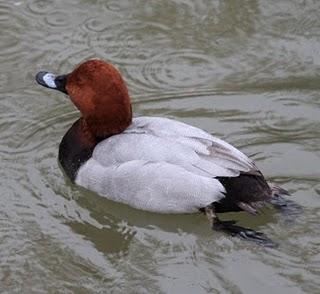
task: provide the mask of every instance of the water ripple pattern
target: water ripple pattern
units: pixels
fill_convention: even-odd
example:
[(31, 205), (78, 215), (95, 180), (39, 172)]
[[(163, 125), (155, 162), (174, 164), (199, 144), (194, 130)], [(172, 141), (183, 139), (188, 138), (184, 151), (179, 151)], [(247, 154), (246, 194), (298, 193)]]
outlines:
[(170, 91), (182, 89), (191, 89), (205, 87), (212, 80), (219, 79), (219, 66), (209, 57), (200, 51), (192, 50), (177, 50), (170, 52), (165, 52), (146, 60), (143, 65), (141, 73), (140, 73), (133, 69), (130, 77), (134, 82), (135, 85), (141, 83), (141, 88), (149, 88), (155, 90), (161, 90)]
[[(319, 293), (319, 283), (320, 151), (320, 97), (319, 93), (320, 47), (320, 2), (291, 0), (276, 1), (168, 0), (158, 1), (72, 0), (68, 1), (50, 0), (0, 0), (0, 64), (0, 184), (1, 194), (0, 217), (0, 293), (177, 293), (299, 293)], [(59, 141), (79, 114), (66, 95), (38, 87), (34, 81), (34, 74), (41, 69), (66, 74), (76, 65), (88, 58), (102, 58), (115, 64), (123, 74), (132, 97), (134, 114), (170, 117), (199, 127), (230, 142), (252, 157), (269, 180), (289, 190), (292, 195), (291, 199), (302, 207), (302, 211), (284, 215), (270, 207), (257, 217), (244, 214), (221, 215), (224, 219), (234, 218), (242, 225), (264, 232), (279, 244), (278, 248), (266, 249), (211, 231), (203, 215), (161, 215), (140, 211), (107, 200), (95, 194), (75, 186), (65, 177), (57, 161)]]

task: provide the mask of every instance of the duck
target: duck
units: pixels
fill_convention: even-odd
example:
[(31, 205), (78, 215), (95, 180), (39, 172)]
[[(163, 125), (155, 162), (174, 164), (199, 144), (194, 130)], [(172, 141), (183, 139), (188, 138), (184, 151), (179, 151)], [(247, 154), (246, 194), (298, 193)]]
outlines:
[(57, 75), (47, 71), (38, 72), (35, 78), (38, 84), (47, 88), (57, 90), (67, 95), (80, 112), (80, 118), (74, 122), (64, 136), (59, 146), (58, 160), (67, 177), (75, 184), (83, 187), (111, 200), (132, 206), (137, 209), (167, 214), (202, 213), (207, 217), (212, 230), (222, 231), (232, 236), (238, 236), (244, 239), (271, 246), (275, 243), (261, 232), (239, 226), (233, 220), (223, 221), (218, 217), (219, 213), (244, 211), (257, 216), (261, 207), (267, 203), (283, 204), (283, 196), (289, 195), (286, 190), (268, 183), (262, 173), (251, 159), (235, 147), (203, 130), (179, 121), (163, 117), (151, 117), (147, 116), (133, 117), (131, 102), (127, 86), (118, 69), (110, 63), (99, 59), (90, 59), (75, 67), (69, 74)]

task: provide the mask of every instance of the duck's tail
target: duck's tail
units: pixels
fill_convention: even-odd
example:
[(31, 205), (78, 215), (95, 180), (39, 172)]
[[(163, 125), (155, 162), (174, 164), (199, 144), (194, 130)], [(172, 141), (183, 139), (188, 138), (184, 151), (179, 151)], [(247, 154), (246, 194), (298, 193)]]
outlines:
[(276, 185), (270, 184), (269, 183), (271, 190), (271, 196), (269, 201), (272, 205), (283, 213), (290, 216), (295, 215), (301, 212), (302, 208), (298, 204), (291, 200), (287, 198), (290, 194), (288, 191)]
[(271, 189), (272, 193), (272, 197), (291, 196), (290, 195), (290, 193), (286, 190), (276, 185), (272, 184), (270, 184)]
[(289, 192), (286, 190), (276, 185), (272, 185), (272, 184), (270, 185), (271, 189), (271, 196), (270, 203), (274, 205), (275, 207), (279, 207), (279, 208), (287, 206), (287, 201), (289, 200), (284, 197), (289, 196), (290, 196)]

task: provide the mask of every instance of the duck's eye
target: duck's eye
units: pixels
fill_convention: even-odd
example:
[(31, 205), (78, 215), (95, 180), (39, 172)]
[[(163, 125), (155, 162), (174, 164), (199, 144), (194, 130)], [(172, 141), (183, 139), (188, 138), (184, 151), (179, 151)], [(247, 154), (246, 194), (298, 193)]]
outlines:
[(77, 76), (79, 77), (76, 77), (76, 84), (80, 87), (84, 85), (85, 83), (85, 79), (81, 77)]

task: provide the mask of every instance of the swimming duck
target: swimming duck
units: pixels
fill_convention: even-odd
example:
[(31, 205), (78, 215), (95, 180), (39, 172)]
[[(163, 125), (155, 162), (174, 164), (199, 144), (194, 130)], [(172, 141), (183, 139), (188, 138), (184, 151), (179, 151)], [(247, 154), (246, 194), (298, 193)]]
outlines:
[(51, 73), (42, 71), (36, 75), (36, 81), (42, 86), (60, 91), (66, 94), (80, 111), (81, 116), (64, 135), (59, 147), (59, 161), (67, 176), (75, 183), (114, 201), (125, 203), (135, 208), (160, 213), (188, 213), (203, 212), (208, 218), (213, 229), (222, 231), (264, 244), (273, 244), (263, 233), (235, 225), (235, 221), (221, 221), (216, 213), (235, 211), (245, 211), (256, 215), (261, 204), (275, 200), (286, 194), (285, 190), (268, 184), (264, 177), (253, 161), (237, 149), (226, 142), (200, 129), (178, 121), (161, 117), (133, 117), (130, 99), (126, 85), (119, 71), (112, 64), (96, 59), (83, 62), (69, 74), (57, 76)]

